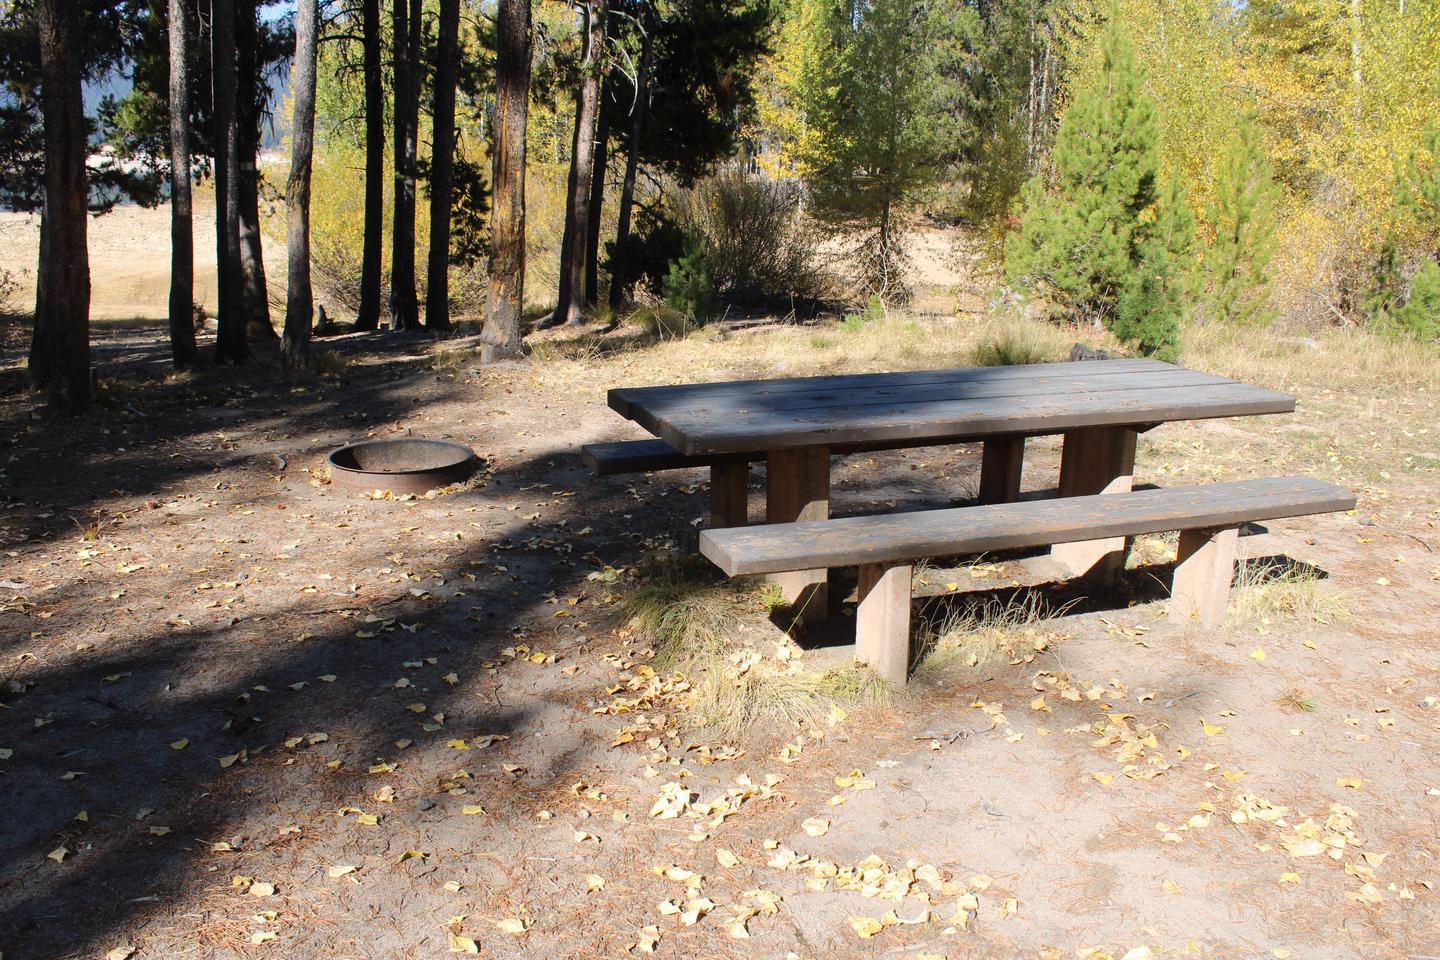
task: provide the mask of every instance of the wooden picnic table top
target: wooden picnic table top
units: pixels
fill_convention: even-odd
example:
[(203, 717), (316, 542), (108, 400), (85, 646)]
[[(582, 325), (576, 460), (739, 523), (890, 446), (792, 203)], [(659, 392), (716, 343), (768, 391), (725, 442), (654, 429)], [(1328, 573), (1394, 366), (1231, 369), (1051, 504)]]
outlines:
[(1037, 435), (1095, 426), (1145, 426), (1163, 422), (1293, 412), (1296, 399), (1283, 393), (1149, 359), (1120, 359), (1041, 364), (706, 383), (611, 389), (607, 398), (611, 408), (657, 435), (686, 456), (893, 441), (943, 444), (1009, 434)]

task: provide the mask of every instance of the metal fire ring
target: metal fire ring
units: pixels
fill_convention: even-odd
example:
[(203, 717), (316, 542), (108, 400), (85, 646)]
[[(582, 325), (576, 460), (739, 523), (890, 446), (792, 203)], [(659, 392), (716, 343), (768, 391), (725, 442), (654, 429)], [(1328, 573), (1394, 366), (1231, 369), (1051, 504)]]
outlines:
[(415, 438), (364, 441), (343, 446), (331, 452), (327, 457), (332, 484), (342, 489), (354, 491), (387, 490), (395, 494), (419, 494), (468, 479), (478, 465), (478, 458), (468, 446), (454, 441)]

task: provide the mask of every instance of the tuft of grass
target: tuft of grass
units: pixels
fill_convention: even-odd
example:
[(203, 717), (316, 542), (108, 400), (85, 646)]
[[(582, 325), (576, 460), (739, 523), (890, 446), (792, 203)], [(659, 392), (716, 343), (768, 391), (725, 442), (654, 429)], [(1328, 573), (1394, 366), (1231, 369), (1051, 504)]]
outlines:
[(1045, 350), (1033, 337), (1020, 335), (1013, 331), (1006, 331), (975, 344), (970, 353), (970, 361), (977, 366), (1001, 366), (1045, 363), (1051, 359)]
[(1275, 702), (1283, 708), (1299, 712), (1314, 712), (1319, 708), (1315, 699), (1305, 690), (1299, 687), (1291, 687), (1278, 696)]
[(691, 721), (726, 736), (737, 736), (755, 727), (769, 728), (779, 723), (801, 726), (817, 723), (827, 717), (837, 703), (882, 703), (890, 694), (889, 684), (861, 665), (836, 667), (820, 673), (793, 672), (772, 667), (768, 662), (762, 662), (737, 675), (734, 670), (709, 669), (696, 689), (696, 695), (689, 707)]
[(1062, 615), (1069, 605), (1053, 609), (1041, 595), (1032, 591), (1005, 599), (983, 599), (975, 600), (936, 623), (923, 623), (913, 660), (913, 673), (917, 676), (932, 677), (956, 671), (986, 668), (997, 663), (1031, 659), (1046, 648), (1056, 635), (1054, 631), (1042, 629), (1044, 624)]
[(662, 667), (721, 659), (730, 649), (734, 634), (741, 625), (740, 610), (742, 595), (733, 585), (706, 580), (670, 570), (643, 580), (633, 588), (622, 603), (621, 612), (630, 627), (642, 635), (654, 648), (656, 665)]
[(1323, 588), (1318, 571), (1309, 565), (1294, 563), (1278, 563), (1272, 560), (1246, 560), (1239, 564), (1229, 615), (1237, 621), (1288, 618), (1322, 624), (1329, 624), (1349, 619), (1351, 615), (1349, 599), (1344, 593)]
[(311, 356), (311, 369), (314, 375), (322, 377), (336, 378), (344, 374), (350, 365), (349, 360), (344, 356), (334, 351), (320, 351)]

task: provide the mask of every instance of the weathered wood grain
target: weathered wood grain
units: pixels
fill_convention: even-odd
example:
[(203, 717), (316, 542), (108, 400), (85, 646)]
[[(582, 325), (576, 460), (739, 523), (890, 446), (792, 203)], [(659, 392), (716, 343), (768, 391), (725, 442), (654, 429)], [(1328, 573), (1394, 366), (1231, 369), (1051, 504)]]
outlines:
[[(774, 407), (741, 414), (678, 413), (673, 417), (650, 418), (637, 408), (633, 411), (638, 422), (688, 456), (817, 445), (929, 443), (963, 442), (1000, 434), (1039, 434), (1096, 426), (1126, 426), (1180, 420), (1290, 412), (1295, 408), (1293, 396), (1236, 382), (1196, 386), (1105, 390), (1086, 393), (902, 402), (790, 411), (779, 401)], [(1116, 377), (1117, 385), (1127, 382), (1125, 377)]]
[(1176, 530), (1235, 526), (1247, 522), (1348, 510), (1356, 505), (1353, 494), (1337, 486), (1306, 477), (1293, 476), (1037, 501), (704, 531), (700, 535), (700, 551), (729, 575), (778, 573), (787, 570), (894, 562)]
[(1180, 623), (1196, 620), (1203, 626), (1211, 626), (1223, 619), (1227, 608), (1229, 592), (1233, 578), (1238, 529), (1232, 527), (1220, 530), (1200, 529), (1181, 531), (1168, 613), (1169, 622)]
[[(1125, 492), (1132, 490), (1137, 435), (1135, 431), (1123, 428), (1101, 427), (1069, 431), (1064, 436), (1059, 483), (1060, 497), (1072, 497)], [(1052, 548), (1052, 557), (1072, 572), (1086, 577), (1098, 585), (1113, 586), (1123, 571), (1127, 545), (1125, 537), (1055, 544)]]
[(983, 504), (1004, 503), (1018, 501), (1021, 486), (1025, 440), (1024, 435), (992, 437), (983, 442), (978, 500)]
[[(824, 521), (829, 515), (830, 471), (830, 453), (824, 446), (771, 451), (767, 461), (766, 524), (778, 526), (794, 526), (798, 523)], [(828, 610), (828, 570), (824, 567), (805, 569), (789, 566), (776, 571), (775, 580), (786, 603), (797, 609), (805, 620), (824, 620)]]
[(618, 388), (608, 391), (607, 400), (612, 409), (629, 419), (632, 404), (647, 405), (656, 401), (677, 402), (699, 397), (745, 396), (760, 397), (833, 390), (862, 392), (885, 387), (942, 383), (978, 383), (1062, 375), (1068, 372), (1089, 375), (1100, 373), (1118, 374), (1182, 369), (1156, 360), (1140, 358), (1080, 363), (1034, 364), (990, 367), (949, 368), (916, 371), (852, 374), (760, 380), (744, 380)]
[[(893, 385), (864, 385), (846, 389), (796, 390), (765, 392), (766, 381), (758, 381), (752, 393), (732, 391), (682, 395), (656, 394), (643, 401), (629, 403), (632, 415), (640, 424), (678, 417), (743, 415), (778, 408), (793, 412), (902, 403), (1074, 394), (1118, 389), (1152, 389), (1233, 384), (1232, 380), (1209, 374), (1177, 368), (1154, 370), (1088, 372), (1084, 370), (1023, 377), (1000, 377), (977, 381), (965, 379)], [(999, 371), (1020, 368), (984, 368)]]
[(710, 527), (723, 528), (743, 526), (748, 522), (748, 490), (749, 468), (747, 463), (726, 463), (710, 466), (710, 498), (711, 508)]
[(599, 476), (710, 466), (721, 464), (742, 464), (765, 459), (764, 451), (690, 456), (683, 455), (663, 439), (643, 440), (600, 442), (583, 445), (581, 449), (582, 462)]
[(892, 683), (902, 685), (906, 682), (910, 657), (910, 620), (912, 580), (912, 566), (906, 565), (865, 564), (859, 568), (858, 599), (856, 610), (856, 658), (870, 666), (879, 676)]

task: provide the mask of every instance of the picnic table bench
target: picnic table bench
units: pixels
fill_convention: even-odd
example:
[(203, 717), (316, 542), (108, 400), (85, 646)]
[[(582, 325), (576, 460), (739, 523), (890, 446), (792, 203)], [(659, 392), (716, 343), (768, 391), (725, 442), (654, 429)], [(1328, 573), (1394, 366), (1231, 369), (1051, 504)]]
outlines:
[[(727, 573), (772, 573), (786, 601), (808, 616), (825, 616), (828, 567), (855, 564), (862, 569), (857, 651), (891, 680), (905, 680), (896, 650), (909, 623), (909, 566), (901, 561), (1011, 547), (1050, 545), (1052, 555), (1074, 573), (1110, 583), (1121, 572), (1127, 536), (1161, 530), (1189, 531), (1183, 536), (1173, 609), (1213, 622), (1218, 590), (1223, 604), (1233, 566), (1234, 530), (1243, 522), (1353, 507), (1353, 497), (1336, 487), (1300, 478), (1132, 493), (1136, 435), (1164, 422), (1293, 412), (1295, 399), (1286, 394), (1148, 359), (1108, 360), (611, 389), (609, 407), (653, 433), (653, 440), (588, 445), (582, 453), (598, 474), (704, 466), (711, 470), (711, 528), (701, 535), (701, 550)], [(830, 520), (830, 458), (836, 453), (969, 442), (983, 442), (978, 507)], [(1026, 438), (1063, 435), (1058, 500), (1018, 503)], [(747, 528), (748, 465), (763, 460), (766, 465), (765, 525)]]

